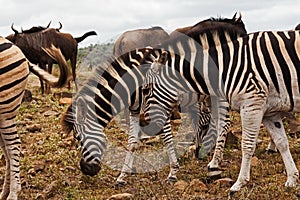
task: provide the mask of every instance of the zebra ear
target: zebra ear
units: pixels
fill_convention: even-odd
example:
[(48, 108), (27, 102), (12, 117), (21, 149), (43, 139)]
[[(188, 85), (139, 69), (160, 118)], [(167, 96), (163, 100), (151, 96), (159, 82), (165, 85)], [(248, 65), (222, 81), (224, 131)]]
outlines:
[(151, 66), (151, 70), (156, 74), (158, 74), (166, 63), (168, 59), (168, 52), (166, 51), (162, 51), (162, 52), (157, 59), (153, 62)]
[(242, 15), (240, 11), (239, 13), (239, 17), (235, 17), (237, 13), (236, 12), (233, 19), (235, 19), (235, 22), (239, 22), (238, 23), (242, 22)]
[(158, 63), (163, 64), (161, 65), (165, 65), (168, 59), (168, 52), (167, 51), (163, 51), (159, 57), (158, 59)]

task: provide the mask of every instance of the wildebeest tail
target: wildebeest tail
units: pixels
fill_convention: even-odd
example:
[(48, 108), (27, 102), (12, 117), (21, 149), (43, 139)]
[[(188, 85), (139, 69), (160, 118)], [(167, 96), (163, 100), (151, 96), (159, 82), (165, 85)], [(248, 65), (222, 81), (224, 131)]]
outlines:
[(50, 74), (36, 65), (30, 63), (30, 71), (36, 75), (40, 78), (45, 81), (52, 87), (59, 88), (64, 86), (69, 80), (69, 72), (67, 63), (64, 56), (62, 54), (60, 50), (53, 45), (49, 48), (43, 48), (44, 51), (58, 63), (60, 74), (58, 78)]
[(86, 37), (94, 35), (96, 35), (98, 34), (94, 31), (90, 31), (84, 34), (84, 35), (80, 37), (74, 38), (77, 42), (78, 43), (84, 40)]

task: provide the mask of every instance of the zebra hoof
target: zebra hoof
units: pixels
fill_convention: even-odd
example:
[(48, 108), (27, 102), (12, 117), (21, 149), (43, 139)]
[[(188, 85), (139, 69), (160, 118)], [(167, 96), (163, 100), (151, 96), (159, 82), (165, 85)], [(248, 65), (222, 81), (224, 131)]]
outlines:
[(232, 199), (234, 195), (236, 192), (237, 191), (232, 191), (230, 190), (229, 194), (228, 199)]
[(208, 171), (210, 172), (219, 171), (219, 169), (218, 168), (208, 167)]
[(271, 149), (267, 149), (265, 153), (268, 154), (274, 154), (278, 152)]
[(168, 177), (166, 181), (172, 183), (177, 182), (177, 180), (178, 180), (176, 176), (170, 176), (172, 177)]
[(127, 183), (126, 181), (117, 181), (115, 185), (115, 188), (118, 189), (125, 187)]

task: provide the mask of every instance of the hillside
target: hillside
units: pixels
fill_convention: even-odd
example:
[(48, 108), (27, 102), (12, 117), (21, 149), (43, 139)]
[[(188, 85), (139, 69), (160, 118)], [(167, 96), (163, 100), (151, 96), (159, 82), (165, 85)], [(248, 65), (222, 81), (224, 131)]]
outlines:
[(79, 48), (78, 52), (77, 63), (78, 67), (81, 68), (88, 68), (88, 70), (90, 70), (95, 66), (99, 64), (104, 62), (107, 58), (113, 54), (113, 49), (114, 43), (104, 43), (102, 44), (91, 44), (90, 46), (83, 48)]

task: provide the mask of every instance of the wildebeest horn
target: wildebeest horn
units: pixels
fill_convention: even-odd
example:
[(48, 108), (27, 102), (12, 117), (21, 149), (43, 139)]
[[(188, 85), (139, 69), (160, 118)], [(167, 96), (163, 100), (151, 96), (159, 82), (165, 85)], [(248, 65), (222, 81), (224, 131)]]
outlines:
[(51, 23), (51, 20), (46, 27), (47, 28), (49, 28)]
[(13, 27), (14, 23), (12, 23), (11, 28), (15, 33), (16, 34), (20, 33)]
[(60, 27), (55, 30), (59, 31), (62, 27), (62, 26), (61, 22), (59, 22), (60, 26)]
[(237, 12), (235, 12), (234, 16), (232, 18), (234, 21), (236, 18)]

